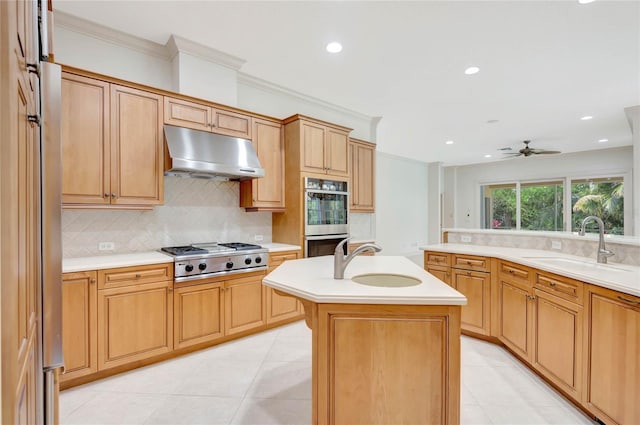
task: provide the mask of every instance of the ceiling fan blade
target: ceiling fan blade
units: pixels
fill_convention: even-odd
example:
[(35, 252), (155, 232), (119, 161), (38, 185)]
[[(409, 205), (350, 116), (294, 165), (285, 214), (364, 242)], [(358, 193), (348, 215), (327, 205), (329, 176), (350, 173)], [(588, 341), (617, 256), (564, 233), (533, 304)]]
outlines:
[(520, 156), (523, 154), (519, 152), (515, 153), (515, 152), (513, 153), (503, 153), (504, 156), (509, 157), (515, 157)]
[(537, 154), (559, 154), (562, 152), (558, 151), (540, 150), (536, 150), (536, 151), (532, 153)]

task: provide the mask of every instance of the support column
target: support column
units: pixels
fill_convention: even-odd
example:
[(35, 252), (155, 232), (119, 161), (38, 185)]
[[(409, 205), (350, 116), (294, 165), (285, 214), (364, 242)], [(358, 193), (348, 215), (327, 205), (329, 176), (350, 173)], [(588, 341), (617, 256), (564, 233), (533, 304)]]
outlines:
[(636, 106), (625, 108), (625, 112), (632, 131), (633, 161), (632, 174), (632, 185), (631, 189), (625, 188), (625, 199), (627, 194), (632, 194), (633, 210), (633, 227), (627, 231), (627, 225), (625, 222), (625, 234), (632, 235), (640, 235), (640, 104)]

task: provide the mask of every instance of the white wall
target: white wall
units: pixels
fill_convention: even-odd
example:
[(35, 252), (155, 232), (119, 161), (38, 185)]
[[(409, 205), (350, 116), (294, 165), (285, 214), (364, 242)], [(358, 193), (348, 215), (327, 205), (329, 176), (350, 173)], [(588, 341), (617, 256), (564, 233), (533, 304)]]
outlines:
[(428, 231), (427, 227), (428, 217), (428, 167), (426, 163), (380, 152), (376, 153), (376, 241), (383, 249), (381, 255), (405, 255), (422, 265), (421, 251), (417, 248), (426, 243)]
[[(612, 175), (621, 175), (625, 177), (625, 231), (628, 223), (632, 225), (633, 185), (631, 178), (633, 163), (633, 156), (632, 147), (625, 147), (582, 152), (552, 156), (521, 157), (514, 159), (488, 163), (453, 167), (448, 167), (445, 175), (448, 180), (455, 179), (454, 224), (448, 223), (446, 227), (469, 228), (480, 228), (480, 185), (488, 183), (561, 178), (567, 177), (578, 178)], [(449, 215), (451, 204), (445, 203), (449, 211), (445, 212), (445, 216)], [(445, 187), (449, 188), (452, 186), (445, 181)]]

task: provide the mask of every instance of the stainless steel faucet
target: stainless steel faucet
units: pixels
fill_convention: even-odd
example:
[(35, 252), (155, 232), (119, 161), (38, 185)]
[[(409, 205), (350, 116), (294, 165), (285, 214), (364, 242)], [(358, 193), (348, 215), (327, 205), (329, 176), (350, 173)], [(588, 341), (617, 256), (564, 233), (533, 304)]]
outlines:
[(599, 217), (595, 216), (588, 216), (582, 221), (579, 233), (580, 236), (585, 236), (585, 229), (586, 223), (592, 220), (598, 224), (599, 230), (599, 243), (597, 255), (597, 263), (601, 263), (606, 264), (608, 257), (615, 255), (614, 253), (610, 251), (605, 248), (604, 233), (604, 223)]
[(352, 238), (350, 237), (341, 241), (336, 247), (334, 253), (334, 279), (343, 279), (346, 267), (353, 258), (363, 252), (369, 250), (376, 252), (380, 252), (382, 249), (378, 244), (364, 244), (355, 249), (353, 252), (348, 255), (344, 256), (344, 245)]

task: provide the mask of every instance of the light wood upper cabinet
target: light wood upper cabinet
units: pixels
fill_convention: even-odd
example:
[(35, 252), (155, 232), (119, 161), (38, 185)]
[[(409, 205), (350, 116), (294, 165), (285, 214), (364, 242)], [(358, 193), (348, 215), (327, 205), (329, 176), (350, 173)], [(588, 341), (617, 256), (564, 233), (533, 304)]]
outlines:
[(86, 207), (99, 206), (148, 208), (163, 203), (163, 146), (162, 117), (163, 113), (162, 96), (147, 92), (69, 73), (63, 73), (62, 90), (62, 154), (63, 164), (62, 195), (63, 207)]
[(164, 99), (164, 123), (167, 124), (232, 136), (252, 140), (252, 119), (250, 116), (235, 112), (213, 107), (208, 105), (165, 96)]
[(587, 376), (583, 400), (586, 407), (605, 423), (617, 425), (638, 423), (640, 416), (640, 370), (638, 354), (640, 350), (640, 298), (587, 284), (587, 295), (585, 306), (588, 310), (588, 322), (585, 334), (585, 351), (587, 358), (585, 364), (585, 376)]
[(287, 152), (300, 154), (298, 158), (290, 158), (293, 169), (297, 169), (302, 172), (321, 174), (343, 177), (349, 177), (349, 151), (348, 136), (350, 129), (337, 126), (307, 117), (296, 115), (285, 120), (285, 126), (290, 128), (285, 132)]
[(240, 182), (240, 206), (249, 211), (283, 211), (285, 207), (284, 176), (284, 142), (281, 123), (260, 119), (253, 119), (253, 144), (260, 162), (265, 171), (265, 176), (261, 178), (245, 180)]
[(375, 200), (374, 196), (375, 190), (375, 145), (351, 138), (349, 144), (351, 155), (350, 169), (351, 183), (351, 190), (350, 208), (351, 212), (357, 212), (368, 213), (375, 212)]
[(93, 271), (82, 272), (69, 273), (63, 274), (62, 285), (62, 315), (64, 371), (60, 378), (62, 382), (75, 378), (97, 372), (97, 273)]
[(62, 204), (110, 204), (110, 131), (109, 122), (110, 100), (109, 83), (68, 73), (63, 73), (61, 98), (62, 104), (61, 138), (63, 165), (62, 170)]
[(117, 205), (154, 205), (161, 204), (163, 199), (163, 160), (162, 97), (155, 94), (112, 84), (111, 93), (111, 203)]

